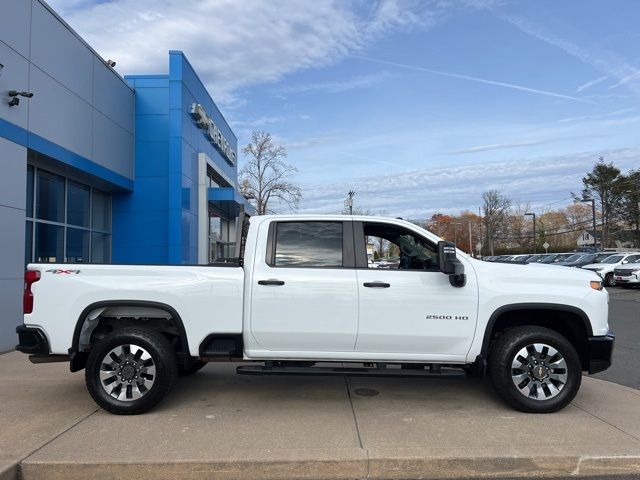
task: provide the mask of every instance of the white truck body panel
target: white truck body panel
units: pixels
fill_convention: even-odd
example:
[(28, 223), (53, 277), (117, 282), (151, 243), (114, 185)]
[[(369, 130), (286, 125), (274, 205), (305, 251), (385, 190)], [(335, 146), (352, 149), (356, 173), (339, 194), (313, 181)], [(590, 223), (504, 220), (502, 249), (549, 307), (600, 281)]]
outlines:
[[(246, 241), (244, 267), (188, 266), (65, 265), (33, 264), (27, 268), (41, 271), (42, 278), (31, 286), (35, 299), (33, 312), (24, 316), (25, 325), (40, 328), (46, 335), (53, 354), (66, 354), (72, 343), (76, 323), (88, 306), (100, 302), (150, 302), (167, 305), (177, 312), (183, 322), (191, 356), (198, 357), (201, 342), (210, 334), (243, 334), (244, 358), (254, 360), (268, 359), (472, 363), (481, 352), (485, 331), (492, 315), (503, 307), (515, 304), (547, 304), (579, 309), (587, 316), (593, 335), (606, 335), (608, 331), (607, 315), (608, 293), (590, 288), (590, 281), (600, 279), (595, 273), (578, 269), (538, 264), (504, 264), (477, 261), (459, 250), (456, 255), (465, 267), (466, 285), (460, 288), (451, 286), (448, 276), (437, 271), (410, 271), (371, 269), (272, 268), (265, 261), (268, 225), (273, 221), (304, 220), (382, 222), (409, 229), (434, 243), (440, 241), (438, 237), (408, 222), (396, 219), (350, 216), (268, 216), (252, 218)], [(391, 288), (363, 288), (363, 282), (386, 281)], [(257, 284), (264, 279), (284, 280), (286, 285), (276, 287)], [(59, 274), (55, 270), (77, 270), (81, 273)]]
[[(33, 312), (24, 316), (25, 325), (41, 328), (46, 335), (53, 354), (67, 354), (78, 319), (87, 307), (98, 302), (115, 301), (153, 302), (170, 306), (180, 315), (184, 323), (191, 356), (199, 356), (198, 348), (202, 340), (213, 331), (224, 333), (242, 333), (243, 272), (242, 268), (198, 266), (143, 266), (78, 264), (71, 266), (67, 264), (32, 264), (27, 268), (41, 271), (42, 279), (31, 286), (35, 299)], [(80, 270), (79, 274), (55, 274), (55, 270)]]

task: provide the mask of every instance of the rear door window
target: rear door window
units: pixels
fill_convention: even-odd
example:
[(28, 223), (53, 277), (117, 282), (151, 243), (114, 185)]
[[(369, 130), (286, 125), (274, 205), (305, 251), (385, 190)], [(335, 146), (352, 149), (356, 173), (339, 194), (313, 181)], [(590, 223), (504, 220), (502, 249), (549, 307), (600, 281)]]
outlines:
[(308, 222), (280, 222), (276, 223), (274, 261), (272, 266), (279, 267), (322, 268), (343, 267), (343, 222), (320, 222), (310, 221)]

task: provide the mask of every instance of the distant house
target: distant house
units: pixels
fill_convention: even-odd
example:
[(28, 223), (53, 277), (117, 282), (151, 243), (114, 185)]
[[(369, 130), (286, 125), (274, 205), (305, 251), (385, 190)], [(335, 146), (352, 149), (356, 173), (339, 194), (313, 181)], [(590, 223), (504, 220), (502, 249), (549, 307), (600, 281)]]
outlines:
[[(593, 230), (586, 230), (581, 232), (576, 241), (577, 246), (579, 247), (594, 246), (595, 242), (595, 236)], [(598, 238), (598, 245), (599, 247), (601, 242)]]
[[(611, 232), (608, 243), (607, 248), (628, 249), (636, 247), (634, 243), (637, 237), (636, 233), (632, 231), (621, 230)], [(592, 230), (586, 230), (582, 232), (576, 240), (577, 247), (586, 247), (594, 245), (594, 236)], [(601, 248), (601, 239), (599, 234), (598, 237), (598, 248)]]

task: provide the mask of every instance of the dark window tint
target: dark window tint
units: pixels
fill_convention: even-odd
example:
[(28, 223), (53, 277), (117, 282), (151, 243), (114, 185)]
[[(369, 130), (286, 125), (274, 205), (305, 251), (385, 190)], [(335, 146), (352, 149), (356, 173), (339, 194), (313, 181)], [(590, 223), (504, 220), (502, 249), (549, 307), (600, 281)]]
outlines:
[(90, 187), (69, 181), (67, 191), (67, 223), (78, 226), (89, 227), (90, 201)]
[(33, 206), (34, 190), (33, 192), (34, 184), (34, 169), (32, 165), (28, 165), (27, 170), (27, 183), (26, 214), (27, 217), (32, 218), (33, 216)]
[(111, 236), (107, 234), (97, 233), (92, 233), (91, 252), (91, 261), (94, 263), (111, 263), (110, 251), (111, 253)]
[(296, 267), (341, 267), (343, 263), (343, 254), (342, 250), (343, 238), (343, 227), (341, 222), (286, 222), (277, 224), (276, 233), (275, 266)]
[(38, 170), (37, 179), (37, 196), (36, 213), (38, 219), (47, 220), (57, 222), (64, 222), (64, 203), (65, 181), (63, 177), (40, 170)]
[(33, 221), (27, 221), (25, 231), (25, 263), (30, 263), (32, 260), (32, 256), (33, 234)]
[(111, 197), (108, 195), (94, 189), (92, 193), (93, 194), (92, 217), (92, 228), (96, 230), (106, 231), (107, 232), (111, 231)]
[(67, 228), (66, 247), (66, 261), (73, 263), (89, 263), (89, 236), (90, 232), (86, 230), (71, 228)]
[(35, 261), (41, 263), (60, 263), (64, 261), (63, 257), (64, 247), (63, 241), (64, 237), (64, 227), (42, 223), (37, 223), (35, 234)]

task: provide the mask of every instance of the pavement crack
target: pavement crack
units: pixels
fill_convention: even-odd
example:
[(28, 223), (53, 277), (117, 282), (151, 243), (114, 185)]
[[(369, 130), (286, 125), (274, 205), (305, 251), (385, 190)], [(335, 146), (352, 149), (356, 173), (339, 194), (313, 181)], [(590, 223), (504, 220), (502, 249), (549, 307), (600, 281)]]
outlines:
[(353, 403), (353, 401), (350, 390), (347, 376), (344, 376), (346, 390), (350, 405), (354, 421), (357, 437), (359, 448), (364, 449), (362, 441), (359, 427), (358, 422)]
[(363, 450), (366, 456), (366, 476), (363, 478), (370, 479), (370, 455), (368, 449), (363, 446), (363, 444), (354, 405), (350, 390), (348, 379), (348, 376), (344, 376), (346, 390), (350, 405), (354, 421), (354, 423), (357, 435), (358, 444), (359, 448)]
[(573, 407), (574, 406), (582, 411), (595, 418), (605, 423), (623, 433), (635, 439), (636, 440), (640, 441), (640, 438), (624, 430), (616, 425), (597, 415), (592, 413), (575, 403), (573, 403)]
[(96, 413), (101, 409), (97, 408), (78, 420), (58, 434), (56, 435), (45, 443), (21, 458), (18, 464), (19, 471), (21, 471), (22, 462), (30, 457), (42, 449), (47, 446), (60, 437)]

